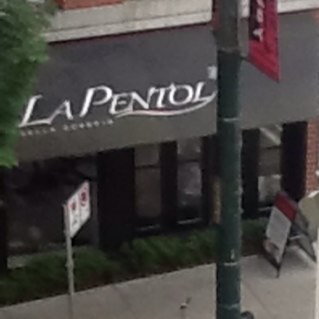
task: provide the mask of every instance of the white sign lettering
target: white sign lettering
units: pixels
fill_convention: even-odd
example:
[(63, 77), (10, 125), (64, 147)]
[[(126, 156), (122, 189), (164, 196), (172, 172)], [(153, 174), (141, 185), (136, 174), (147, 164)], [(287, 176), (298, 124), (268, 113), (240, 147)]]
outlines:
[(259, 28), (258, 26), (253, 32), (254, 36), (256, 36), (260, 42), (263, 42), (264, 36), (264, 22), (265, 8), (265, 4), (264, 0), (257, 0), (256, 19), (258, 23)]
[(43, 95), (38, 95), (31, 97), (27, 104), (21, 121), (19, 127), (24, 128), (39, 126), (48, 126), (53, 125), (57, 118), (64, 118), (65, 121), (70, 122), (85, 118), (91, 114), (95, 108), (102, 108), (106, 110), (106, 115), (113, 119), (122, 118), (128, 116), (144, 115), (145, 116), (174, 116), (192, 112), (209, 105), (217, 96), (217, 90), (209, 95), (205, 94), (206, 82), (199, 82), (195, 85), (185, 84), (172, 84), (167, 87), (150, 87), (144, 96), (135, 91), (131, 92), (117, 93), (110, 87), (103, 85), (87, 89), (81, 106), (79, 111), (75, 113), (70, 100), (64, 100), (47, 116), (39, 118), (37, 110), (41, 107), (41, 103), (44, 99)]
[[(98, 86), (100, 87), (92, 88), (88, 89), (85, 98), (82, 109), (80, 115), (81, 118), (85, 117), (88, 113), (91, 106), (97, 106), (106, 104), (107, 102), (111, 100), (113, 93), (112, 89), (108, 87), (104, 86)], [(104, 95), (103, 99), (98, 100), (94, 100), (94, 98), (95, 94), (100, 91), (104, 94)]]

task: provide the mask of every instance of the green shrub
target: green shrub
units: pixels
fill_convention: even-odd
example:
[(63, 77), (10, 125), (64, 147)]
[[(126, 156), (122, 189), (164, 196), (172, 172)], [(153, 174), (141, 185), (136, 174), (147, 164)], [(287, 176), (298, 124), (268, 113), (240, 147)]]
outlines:
[(138, 261), (138, 272), (140, 272), (144, 274), (149, 269), (152, 271), (154, 271), (153, 267), (157, 266), (156, 265), (156, 254), (152, 249), (152, 247), (150, 247), (149, 242), (141, 239), (136, 239), (138, 240), (134, 240), (131, 246), (132, 249), (137, 261)]
[(130, 272), (138, 272), (139, 268), (139, 262), (138, 258), (135, 254), (132, 248), (132, 244), (130, 243), (127, 243), (123, 244), (120, 250), (119, 255), (120, 260), (125, 269), (125, 271)]
[(37, 298), (41, 297), (45, 292), (52, 294), (55, 292), (59, 292), (60, 293), (66, 290), (67, 286), (67, 281), (65, 267), (66, 262), (65, 257), (61, 254), (53, 253), (55, 254), (47, 254), (40, 256), (35, 257), (30, 260), (24, 268), (18, 270), (13, 272), (12, 275), (13, 280), (23, 287), (20, 288), (26, 291), (31, 290), (30, 294)]
[(22, 297), (18, 295), (20, 294), (21, 295), (17, 282), (13, 281), (9, 278), (1, 278), (0, 281), (0, 301), (1, 305), (7, 305), (19, 302), (19, 301)]
[(217, 243), (217, 232), (215, 228), (213, 229), (209, 229), (201, 231), (198, 231), (194, 232), (193, 237), (194, 235), (193, 240), (198, 245), (200, 252), (200, 254), (205, 261), (211, 261), (216, 257)]
[(157, 262), (160, 267), (164, 270), (171, 269), (175, 269), (178, 267), (180, 260), (181, 244), (179, 238), (169, 237), (156, 237), (149, 239), (151, 248), (157, 256)]
[(267, 223), (267, 219), (263, 218), (264, 219), (249, 220), (245, 220), (242, 224), (243, 241), (244, 240), (248, 240), (261, 241), (264, 236)]
[(120, 269), (121, 265), (116, 261), (111, 259), (105, 254), (101, 251), (96, 249), (90, 248), (83, 248), (74, 252), (75, 278), (75, 282), (80, 288), (81, 286), (94, 285), (102, 281), (112, 281), (120, 273)]
[[(155, 236), (144, 239), (137, 239), (123, 245), (119, 252), (111, 255), (92, 248), (76, 248), (74, 253), (76, 286), (78, 290), (122, 280), (157, 273), (164, 272), (205, 263), (212, 262), (216, 256), (217, 234), (216, 228), (192, 231), (188, 234), (167, 236)], [(67, 291), (67, 280), (65, 251), (58, 253), (49, 253), (31, 258), (23, 268), (14, 270), (5, 277), (0, 278), (0, 304), (5, 305), (39, 298)], [(243, 234), (243, 245), (249, 253), (255, 252), (264, 235), (266, 224), (266, 220), (255, 220), (251, 221), (244, 221), (242, 226)]]

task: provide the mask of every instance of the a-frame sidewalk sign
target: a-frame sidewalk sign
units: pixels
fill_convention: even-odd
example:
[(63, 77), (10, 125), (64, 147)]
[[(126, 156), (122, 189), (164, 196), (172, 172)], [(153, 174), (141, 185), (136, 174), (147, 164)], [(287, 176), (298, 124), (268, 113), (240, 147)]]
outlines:
[(276, 197), (274, 203), (266, 230), (265, 238), (263, 244), (263, 253), (265, 257), (277, 271), (277, 277), (279, 277), (287, 247), (289, 244), (294, 243), (298, 245), (315, 263), (316, 261), (316, 255), (312, 243), (312, 239), (309, 233), (309, 223), (307, 219), (303, 214), (295, 201), (294, 201), (284, 192), (279, 192)]

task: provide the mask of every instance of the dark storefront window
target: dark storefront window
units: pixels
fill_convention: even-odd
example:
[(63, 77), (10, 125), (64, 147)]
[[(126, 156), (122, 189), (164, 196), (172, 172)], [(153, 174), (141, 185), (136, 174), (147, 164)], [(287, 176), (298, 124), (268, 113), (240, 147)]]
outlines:
[(195, 139), (190, 139), (178, 141), (178, 222), (181, 224), (188, 221), (199, 221), (201, 217), (201, 188), (202, 181), (200, 160), (201, 156), (201, 143), (199, 138), (193, 138)]
[[(200, 138), (181, 140), (165, 145), (165, 156), (163, 156), (163, 145), (148, 145), (135, 148), (135, 156), (136, 202), (137, 226), (138, 230), (152, 230), (157, 229), (168, 230), (172, 225), (181, 226), (185, 224), (194, 223), (202, 221), (202, 169), (201, 165), (202, 147)], [(177, 198), (176, 206), (173, 202)], [(160, 155), (162, 147), (162, 156)], [(173, 195), (176, 191), (176, 197)]]
[(135, 173), (136, 185), (136, 199), (137, 221), (137, 225), (138, 229), (159, 227), (161, 210), (160, 178), (159, 157), (159, 145), (147, 145), (138, 147), (135, 150), (135, 161), (136, 169)]
[(281, 145), (281, 139), (282, 127), (279, 125), (271, 125), (273, 126), (264, 127), (260, 129), (260, 155), (259, 178), (259, 200), (262, 211), (266, 209), (272, 205), (273, 200), (276, 194), (280, 189), (280, 182), (281, 176), (280, 167)]
[[(75, 191), (84, 180), (89, 180), (91, 185), (92, 215), (95, 214), (95, 182), (96, 174), (94, 157), (84, 157), (80, 158), (58, 159), (35, 162), (28, 164), (21, 164), (9, 172), (6, 181), (8, 192), (7, 200), (9, 221), (8, 231), (9, 243), (9, 249), (11, 254), (38, 251), (47, 249), (52, 246), (60, 245), (64, 242), (63, 209), (63, 205), (68, 197)], [(81, 230), (74, 240), (74, 244), (86, 244), (92, 242), (92, 217)]]

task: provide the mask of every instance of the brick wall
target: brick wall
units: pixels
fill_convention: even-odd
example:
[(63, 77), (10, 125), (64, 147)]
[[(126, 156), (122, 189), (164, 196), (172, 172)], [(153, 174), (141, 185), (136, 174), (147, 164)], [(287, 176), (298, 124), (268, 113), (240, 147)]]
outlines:
[(318, 118), (307, 123), (306, 141), (305, 168), (305, 192), (308, 193), (318, 188), (318, 179), (316, 175), (318, 164), (318, 150), (319, 146), (318, 125)]
[(121, 3), (124, 0), (54, 0), (58, 5), (60, 8), (68, 10), (69, 9), (76, 9), (94, 7), (105, 5)]

